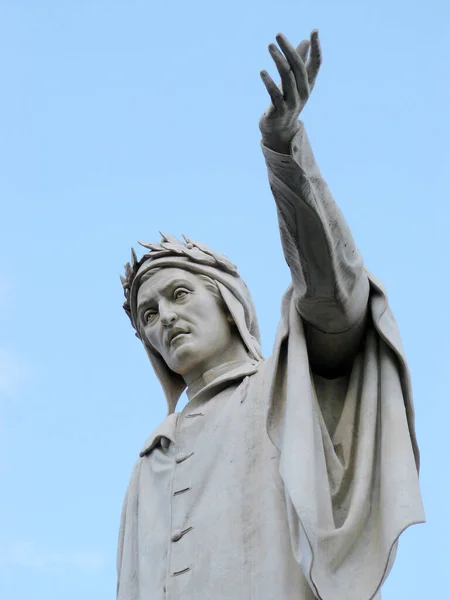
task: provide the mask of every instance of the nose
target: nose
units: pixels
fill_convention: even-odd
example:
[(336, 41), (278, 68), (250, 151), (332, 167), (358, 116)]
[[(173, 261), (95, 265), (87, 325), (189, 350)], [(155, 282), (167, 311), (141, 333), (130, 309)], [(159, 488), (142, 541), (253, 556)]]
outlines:
[(160, 319), (163, 326), (167, 327), (175, 322), (177, 318), (177, 316), (173, 310), (170, 307), (166, 306), (160, 306), (159, 309), (160, 315)]

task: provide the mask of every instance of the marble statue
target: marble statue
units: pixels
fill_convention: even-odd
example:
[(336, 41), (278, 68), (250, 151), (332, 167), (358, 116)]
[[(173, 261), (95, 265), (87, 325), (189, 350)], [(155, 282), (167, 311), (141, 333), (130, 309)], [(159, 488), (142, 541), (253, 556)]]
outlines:
[[(281, 33), (268, 48), (282, 81), (278, 87), (265, 70), (260, 73), (272, 103), (260, 120), (263, 152), (277, 209), (282, 246), (293, 280), (282, 300), (281, 317), (271, 358), (263, 359), (256, 315), (248, 289), (229, 259), (196, 241), (163, 235), (160, 243), (141, 243), (148, 251), (139, 261), (134, 251), (122, 281), (126, 298), (124, 307), (160, 381), (168, 404), (168, 416), (146, 441), (132, 473), (123, 508), (118, 547), (118, 600), (276, 600), (380, 600), (380, 589), (393, 564), (399, 536), (409, 526), (424, 520), (418, 480), (419, 456), (415, 434), (409, 374), (397, 327), (382, 286), (365, 268), (348, 227), (318, 169), (299, 116), (312, 91), (322, 60), (317, 30), (295, 49)], [(186, 387), (189, 401), (180, 414), (175, 412), (177, 401)]]

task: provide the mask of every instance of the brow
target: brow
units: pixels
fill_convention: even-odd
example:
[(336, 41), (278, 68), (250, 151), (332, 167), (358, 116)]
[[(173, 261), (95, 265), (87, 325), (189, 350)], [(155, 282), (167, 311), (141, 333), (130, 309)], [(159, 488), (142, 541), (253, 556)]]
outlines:
[[(163, 288), (157, 291), (161, 295), (166, 295), (172, 292), (175, 288), (179, 286), (183, 286), (188, 287), (192, 289), (193, 285), (189, 280), (180, 278), (170, 282)], [(156, 302), (153, 296), (149, 298), (138, 304), (137, 310), (139, 314), (146, 308), (155, 306)]]

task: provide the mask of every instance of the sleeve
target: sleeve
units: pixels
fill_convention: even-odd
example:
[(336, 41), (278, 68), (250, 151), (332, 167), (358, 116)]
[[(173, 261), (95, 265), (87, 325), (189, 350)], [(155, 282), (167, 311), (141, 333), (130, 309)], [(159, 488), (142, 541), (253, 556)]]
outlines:
[(306, 325), (305, 329), (310, 359), (313, 369), (326, 376), (337, 376), (347, 369), (357, 350), (365, 330), (365, 326), (369, 291), (369, 281), (363, 266), (363, 262), (344, 217), (333, 199), (317, 165), (302, 122), (299, 131), (292, 139), (290, 155), (279, 154), (262, 145), (267, 167), (270, 186), (276, 203), (280, 232), (284, 255), (291, 272), (297, 309)]
[(120, 578), (121, 574), (123, 553), (125, 533), (126, 512), (127, 508), (127, 501), (128, 491), (123, 502), (118, 540), (117, 555), (116, 563), (117, 571), (117, 581), (116, 598), (119, 598), (120, 584)]

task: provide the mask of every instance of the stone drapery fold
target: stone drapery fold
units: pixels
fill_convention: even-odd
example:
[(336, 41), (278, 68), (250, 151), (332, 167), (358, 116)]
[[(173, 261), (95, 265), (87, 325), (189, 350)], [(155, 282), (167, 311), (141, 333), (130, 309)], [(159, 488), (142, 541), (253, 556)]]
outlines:
[(321, 407), (329, 399), (318, 396), (309, 364), (302, 321), (296, 309), (292, 286), (283, 298), (282, 315), (271, 360), (269, 381), (267, 431), (270, 438), (280, 452), (280, 475), (284, 483), (292, 548), (305, 576), (318, 600), (370, 600), (377, 594), (392, 565), (399, 535), (410, 525), (425, 521), (418, 481), (418, 454), (409, 376), (396, 323), (388, 306), (384, 291), (376, 279), (369, 275), (371, 286), (369, 304), (373, 326), (368, 328), (363, 347), (354, 362), (340, 419), (332, 436), (325, 425)]

